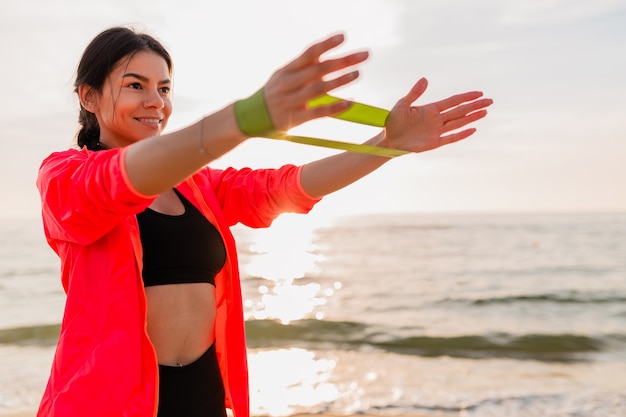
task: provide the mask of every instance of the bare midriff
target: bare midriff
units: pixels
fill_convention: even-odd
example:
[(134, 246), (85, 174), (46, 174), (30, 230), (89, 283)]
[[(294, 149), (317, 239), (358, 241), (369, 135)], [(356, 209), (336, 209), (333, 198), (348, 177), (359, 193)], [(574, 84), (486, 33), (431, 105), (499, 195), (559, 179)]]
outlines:
[(215, 292), (215, 287), (208, 283), (183, 283), (177, 284), (152, 286), (145, 288), (148, 307), (147, 328), (148, 334), (154, 346), (159, 364), (170, 366), (184, 366), (193, 362), (205, 353), (214, 341), (214, 331), (216, 311)]

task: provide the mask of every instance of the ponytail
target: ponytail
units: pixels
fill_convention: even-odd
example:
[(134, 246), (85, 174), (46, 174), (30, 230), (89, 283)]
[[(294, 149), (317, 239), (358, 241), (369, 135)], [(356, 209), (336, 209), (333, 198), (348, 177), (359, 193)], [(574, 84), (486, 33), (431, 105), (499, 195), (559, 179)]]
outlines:
[(79, 124), (80, 128), (77, 135), (77, 145), (81, 148), (86, 147), (90, 150), (98, 150), (102, 147), (99, 142), (100, 132), (100, 128), (95, 114), (88, 111), (85, 108), (81, 107), (79, 114)]

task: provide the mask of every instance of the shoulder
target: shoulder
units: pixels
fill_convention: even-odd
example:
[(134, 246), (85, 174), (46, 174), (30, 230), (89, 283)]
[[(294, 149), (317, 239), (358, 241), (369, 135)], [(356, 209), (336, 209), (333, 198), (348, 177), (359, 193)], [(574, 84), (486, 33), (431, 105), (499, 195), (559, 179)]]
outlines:
[(43, 160), (42, 165), (47, 163), (47, 162), (56, 160), (60, 159), (71, 158), (86, 158), (89, 151), (81, 149), (71, 148), (66, 150), (56, 151), (50, 154)]
[(44, 159), (41, 164), (41, 168), (53, 165), (65, 165), (69, 166), (78, 163), (82, 163), (89, 160), (101, 160), (101, 161), (118, 159), (124, 152), (126, 148), (120, 148), (104, 151), (91, 151), (84, 148), (80, 149), (74, 148), (70, 148), (65, 150), (53, 152)]

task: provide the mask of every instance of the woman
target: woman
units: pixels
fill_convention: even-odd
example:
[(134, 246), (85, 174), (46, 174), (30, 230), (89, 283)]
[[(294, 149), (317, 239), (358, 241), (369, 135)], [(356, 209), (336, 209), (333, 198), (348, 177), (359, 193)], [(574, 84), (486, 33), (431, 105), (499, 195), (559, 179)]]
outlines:
[[(224, 416), (227, 407), (238, 417), (249, 416), (245, 338), (235, 243), (228, 227), (240, 222), (253, 227), (266, 227), (282, 212), (308, 212), (321, 197), (342, 188), (383, 165), (389, 158), (345, 152), (300, 166), (287, 165), (274, 170), (212, 169), (206, 166), (250, 137), (274, 131), (282, 132), (311, 119), (338, 114), (351, 107), (347, 100), (310, 109), (308, 101), (356, 79), (359, 73), (354, 68), (368, 57), (363, 51), (324, 61), (320, 56), (341, 44), (344, 36), (336, 35), (313, 45), (288, 64), (275, 72), (259, 93), (228, 106), (177, 132), (162, 134), (171, 113), (172, 61), (164, 47), (153, 37), (120, 27), (101, 32), (87, 47), (79, 64), (75, 86), (81, 105), (76, 148), (54, 153), (43, 161), (38, 178), (46, 238), (61, 260), (62, 283), (68, 296), (51, 375), (37, 415), (41, 416)], [(423, 78), (394, 107), (383, 130), (366, 143), (417, 152), (429, 150), (470, 136), (474, 129), (443, 135), (484, 117), (491, 101), (478, 92), (465, 93), (426, 106), (410, 107), (427, 87)]]

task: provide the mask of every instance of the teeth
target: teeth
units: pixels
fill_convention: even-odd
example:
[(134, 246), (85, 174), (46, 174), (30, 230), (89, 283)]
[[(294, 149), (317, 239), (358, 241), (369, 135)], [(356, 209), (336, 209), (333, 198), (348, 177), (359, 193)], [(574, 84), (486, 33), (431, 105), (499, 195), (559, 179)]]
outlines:
[(158, 124), (160, 123), (160, 119), (140, 119), (142, 118), (138, 119), (137, 120), (144, 123), (154, 124)]

